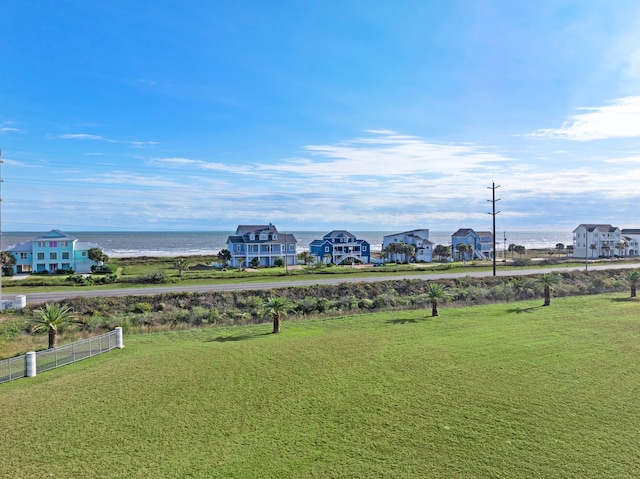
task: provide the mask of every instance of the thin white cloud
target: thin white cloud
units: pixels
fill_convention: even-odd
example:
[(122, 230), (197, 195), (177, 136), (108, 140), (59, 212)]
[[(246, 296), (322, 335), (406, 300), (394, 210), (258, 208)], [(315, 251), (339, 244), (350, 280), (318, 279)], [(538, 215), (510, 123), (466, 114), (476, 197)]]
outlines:
[(565, 122), (560, 129), (539, 129), (529, 135), (530, 137), (545, 138), (556, 138), (577, 141), (587, 141), (614, 138), (621, 138), (640, 137), (640, 96), (631, 96), (618, 99), (606, 106), (581, 108), (585, 112), (573, 116), (570, 121)]
[(259, 164), (260, 170), (319, 176), (366, 176), (374, 174), (378, 176), (389, 176), (413, 174), (432, 174), (437, 175), (450, 174), (462, 170), (467, 171), (478, 170), (491, 163), (511, 161), (511, 159), (478, 146), (467, 144), (439, 144), (426, 142), (418, 137), (398, 134), (388, 130), (370, 130), (375, 136), (354, 139), (333, 145), (311, 145), (304, 147), (311, 155), (323, 159), (296, 158), (277, 164)]
[(136, 148), (144, 148), (150, 146), (154, 146), (160, 144), (159, 142), (151, 141), (127, 141), (126, 143), (133, 145)]
[(62, 139), (69, 139), (88, 140), (101, 141), (112, 142), (116, 141), (98, 135), (88, 134), (76, 133), (78, 134), (65, 134), (57, 136), (57, 138)]

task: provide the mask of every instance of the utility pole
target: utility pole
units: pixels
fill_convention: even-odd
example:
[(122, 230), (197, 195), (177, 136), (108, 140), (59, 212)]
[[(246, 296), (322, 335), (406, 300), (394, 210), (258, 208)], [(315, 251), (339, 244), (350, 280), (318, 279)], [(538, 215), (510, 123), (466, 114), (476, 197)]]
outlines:
[(500, 199), (496, 199), (495, 194), (496, 189), (500, 187), (500, 185), (496, 186), (494, 181), (492, 182), (492, 186), (487, 188), (492, 190), (492, 200), (486, 200), (492, 202), (492, 212), (488, 213), (492, 215), (492, 219), (493, 231), (492, 230), (493, 238), (493, 276), (496, 276), (496, 215), (500, 213), (500, 211), (496, 211), (496, 202), (501, 200)]

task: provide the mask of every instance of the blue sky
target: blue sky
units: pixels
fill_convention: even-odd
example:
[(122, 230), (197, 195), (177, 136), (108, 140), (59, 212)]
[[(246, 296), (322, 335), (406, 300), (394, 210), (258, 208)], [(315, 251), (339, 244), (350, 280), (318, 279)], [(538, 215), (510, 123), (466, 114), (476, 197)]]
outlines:
[(523, 2), (510, 0), (392, 1), (369, 0), (253, 1), (120, 1), (39, 0), (3, 2), (0, 42), (0, 147), (2, 151), (2, 231), (91, 230), (229, 230), (241, 223), (274, 223), (282, 230), (385, 230), (427, 228), (440, 232), (465, 227), (484, 230), (491, 228), (491, 184), (498, 184), (498, 230), (571, 230), (580, 223), (609, 223), (625, 228), (640, 228), (640, 4), (635, 0), (592, 0)]

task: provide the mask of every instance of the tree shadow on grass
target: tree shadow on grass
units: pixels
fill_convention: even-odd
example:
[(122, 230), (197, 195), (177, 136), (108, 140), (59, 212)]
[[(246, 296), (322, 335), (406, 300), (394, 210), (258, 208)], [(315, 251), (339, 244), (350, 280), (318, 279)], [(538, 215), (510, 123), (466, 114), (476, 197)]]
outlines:
[(509, 313), (514, 313), (518, 314), (525, 313), (530, 313), (534, 311), (543, 307), (541, 304), (540, 306), (536, 306), (525, 308), (519, 307), (507, 309), (508, 314)]
[(274, 333), (268, 332), (266, 333), (256, 334), (236, 336), (221, 336), (206, 340), (205, 342), (231, 342), (248, 340), (256, 338), (256, 339), (265, 336), (269, 336)]
[(386, 323), (391, 324), (400, 324), (415, 323), (432, 320), (435, 317), (431, 316), (427, 316), (422, 318), (402, 319), (391, 319), (386, 321)]
[(632, 297), (628, 296), (629, 297), (617, 298), (613, 298), (612, 297), (611, 302), (632, 302), (640, 300), (636, 297)]

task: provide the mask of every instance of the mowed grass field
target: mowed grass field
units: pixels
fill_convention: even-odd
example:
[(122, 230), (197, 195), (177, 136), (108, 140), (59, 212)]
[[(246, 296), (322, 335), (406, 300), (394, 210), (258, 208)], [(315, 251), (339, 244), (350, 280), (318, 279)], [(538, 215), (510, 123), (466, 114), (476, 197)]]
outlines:
[(272, 335), (268, 324), (242, 328), (210, 329), (125, 337), (125, 348), (31, 378), (0, 385), (2, 448), (0, 470), (1, 478), (503, 478), (640, 478), (640, 302), (620, 294), (556, 299), (546, 309), (537, 301), (442, 310), (434, 319), (428, 311), (384, 313), (314, 321), (285, 321), (281, 335)]

